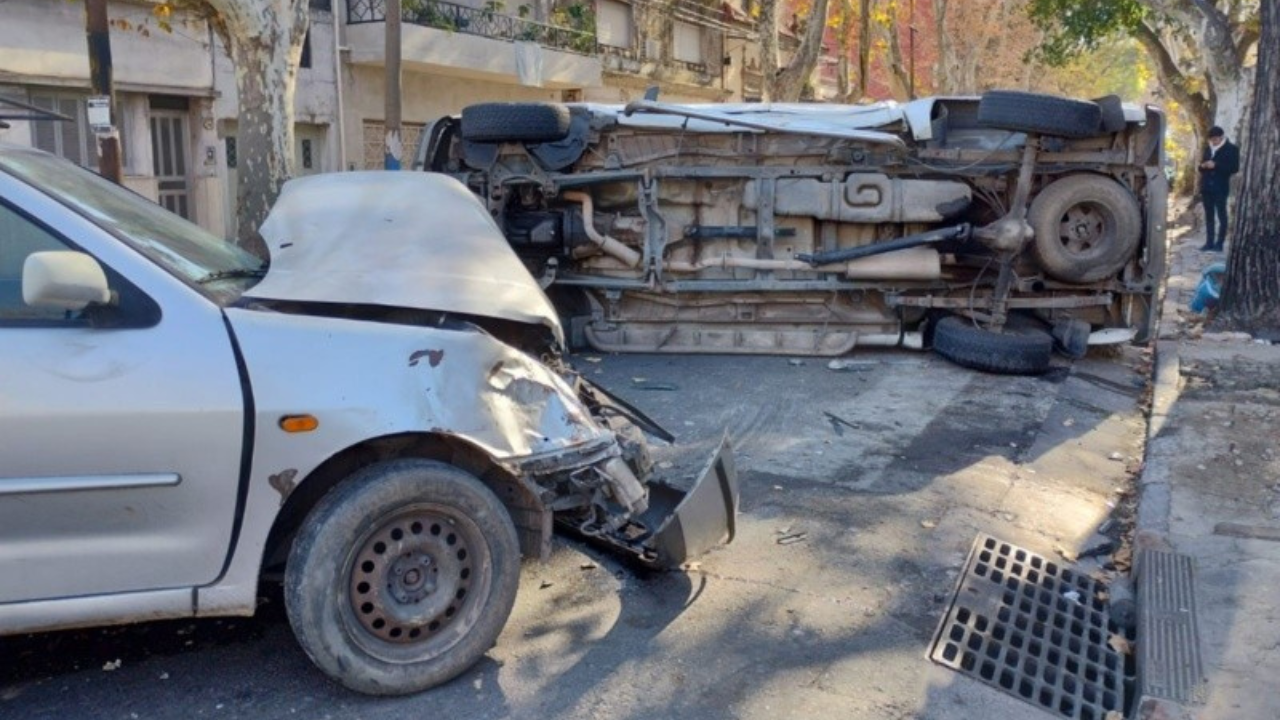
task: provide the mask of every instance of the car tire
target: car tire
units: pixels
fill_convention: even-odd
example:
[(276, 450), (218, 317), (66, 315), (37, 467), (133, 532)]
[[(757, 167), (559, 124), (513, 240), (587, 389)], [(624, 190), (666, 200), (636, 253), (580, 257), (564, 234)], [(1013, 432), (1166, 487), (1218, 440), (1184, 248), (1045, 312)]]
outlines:
[(372, 695), (399, 695), (420, 691), (450, 680), (472, 666), (493, 645), (511, 613), (517, 590), (520, 557), (516, 532), (508, 512), (492, 491), (470, 474), (436, 461), (405, 459), (380, 463), (356, 472), (325, 495), (308, 516), (292, 546), (285, 573), (284, 590), (287, 615), (301, 648), (325, 674), (351, 690)]
[(567, 106), (551, 103), (480, 103), (463, 108), (459, 133), (463, 139), (475, 142), (550, 142), (562, 140), (570, 134), (571, 116)]
[(1127, 126), (1122, 99), (1116, 95), (1109, 95), (1093, 100), (1099, 106), (1100, 114), (1100, 131), (1107, 134), (1123, 131)]
[(964, 367), (997, 374), (1032, 375), (1043, 373), (1049, 369), (1054, 342), (1048, 332), (1024, 326), (1009, 327), (1003, 332), (996, 332), (975, 326), (967, 317), (949, 316), (939, 320), (934, 329), (933, 346), (936, 352), (951, 361)]
[(1116, 273), (1130, 260), (1140, 241), (1143, 227), (1141, 208), (1131, 192), (1113, 180), (1099, 175), (1079, 174), (1057, 180), (1041, 191), (1031, 203), (1028, 219), (1034, 232), (1033, 253), (1040, 266), (1050, 275), (1061, 281), (1082, 283), (1098, 281)]
[(1092, 102), (1041, 94), (1013, 91), (989, 91), (980, 98), (978, 109), (978, 123), (983, 126), (1016, 131), (1071, 138), (1090, 137), (1098, 134), (1102, 119), (1101, 111), (1098, 105)]

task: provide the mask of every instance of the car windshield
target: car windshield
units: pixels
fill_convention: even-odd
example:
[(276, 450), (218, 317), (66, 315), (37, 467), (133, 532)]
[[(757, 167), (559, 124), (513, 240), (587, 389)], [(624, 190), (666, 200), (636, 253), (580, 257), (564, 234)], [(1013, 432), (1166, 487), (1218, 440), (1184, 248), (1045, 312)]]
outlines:
[(0, 153), (0, 169), (44, 192), (125, 241), (145, 256), (188, 283), (200, 286), (235, 284), (235, 289), (203, 287), (207, 293), (226, 302), (265, 275), (265, 263), (254, 255), (213, 235), (196, 225), (152, 202), (93, 173), (50, 155), (33, 152)]

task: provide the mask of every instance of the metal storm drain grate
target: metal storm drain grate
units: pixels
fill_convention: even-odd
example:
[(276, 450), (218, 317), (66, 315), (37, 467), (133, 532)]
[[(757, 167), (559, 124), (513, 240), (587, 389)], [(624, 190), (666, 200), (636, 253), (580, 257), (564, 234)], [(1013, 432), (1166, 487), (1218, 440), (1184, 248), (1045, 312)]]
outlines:
[(1201, 656), (1196, 613), (1193, 560), (1188, 556), (1144, 548), (1138, 555), (1138, 666), (1142, 695), (1170, 699), (1183, 703), (1192, 702), (1196, 689), (1203, 678), (1203, 662)]
[(1059, 716), (1076, 720), (1110, 720), (1125, 712), (1133, 681), (1132, 664), (1110, 644), (1112, 635), (1124, 633), (1110, 621), (1101, 582), (1019, 547), (980, 533), (970, 553), (951, 604), (938, 629), (929, 655), (934, 661)]

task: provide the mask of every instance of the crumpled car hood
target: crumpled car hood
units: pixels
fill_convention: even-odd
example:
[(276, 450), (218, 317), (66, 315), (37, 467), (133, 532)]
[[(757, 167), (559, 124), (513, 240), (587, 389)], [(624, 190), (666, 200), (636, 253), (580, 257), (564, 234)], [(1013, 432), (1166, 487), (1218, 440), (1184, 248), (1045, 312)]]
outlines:
[(551, 302), (512, 250), (489, 214), (470, 191), (451, 177), (432, 173), (375, 171), (322, 174), (288, 181), (260, 231), (272, 256), (268, 274), (244, 296), (255, 299), (370, 305), (458, 313), (547, 326), (563, 344), (563, 332)]

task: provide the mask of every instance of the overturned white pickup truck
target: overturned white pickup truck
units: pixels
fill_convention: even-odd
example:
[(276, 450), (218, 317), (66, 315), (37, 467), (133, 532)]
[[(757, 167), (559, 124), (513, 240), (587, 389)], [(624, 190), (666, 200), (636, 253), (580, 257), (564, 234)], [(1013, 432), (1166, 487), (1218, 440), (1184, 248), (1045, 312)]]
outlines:
[(453, 174), (480, 196), (523, 261), (549, 290), (576, 343), (607, 351), (841, 355), (858, 346), (929, 345), (963, 365), (996, 372), (1038, 372), (1047, 368), (1053, 345), (1077, 357), (1091, 344), (1147, 340), (1152, 333), (1154, 300), (1163, 262), (1167, 184), (1163, 171), (1164, 116), (1156, 109), (1124, 105), (1115, 97), (1091, 101), (995, 90), (979, 98), (930, 98), (903, 105), (670, 105), (648, 100), (623, 106), (483, 103), (431, 124), (418, 150), (417, 168)]

